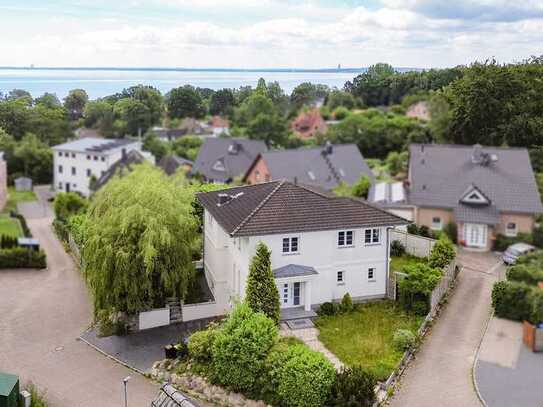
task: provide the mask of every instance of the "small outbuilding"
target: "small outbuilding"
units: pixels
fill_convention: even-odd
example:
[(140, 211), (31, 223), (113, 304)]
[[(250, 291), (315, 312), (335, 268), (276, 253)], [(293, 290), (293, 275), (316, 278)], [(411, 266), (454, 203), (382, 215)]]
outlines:
[(17, 192), (32, 191), (32, 179), (31, 179), (27, 177), (19, 177), (14, 180), (15, 188)]
[(0, 407), (18, 407), (19, 387), (19, 380), (18, 376), (11, 374), (0, 372)]

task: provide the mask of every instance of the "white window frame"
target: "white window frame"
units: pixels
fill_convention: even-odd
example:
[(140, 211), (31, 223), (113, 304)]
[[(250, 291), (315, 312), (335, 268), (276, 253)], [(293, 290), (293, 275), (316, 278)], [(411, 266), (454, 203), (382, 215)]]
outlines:
[[(516, 222), (507, 222), (505, 226), (505, 236), (510, 237), (516, 237), (518, 234), (518, 226)], [(509, 226), (510, 225), (514, 225), (514, 229), (510, 229)]]
[[(281, 249), (283, 255), (295, 255), (300, 253), (300, 237), (298, 236), (286, 236), (281, 239), (281, 245), (282, 243)], [(292, 249), (293, 243), (292, 245), (293, 239), (296, 239), (296, 251), (293, 251)], [(288, 239), (288, 249), (289, 250), (285, 251), (285, 240)]]
[[(371, 267), (367, 269), (368, 282), (375, 282), (376, 280), (376, 269), (375, 267)], [(370, 274), (371, 272), (371, 276), (370, 278)]]
[[(355, 237), (355, 232), (352, 230), (342, 230), (337, 232), (337, 244), (339, 248), (345, 248), (354, 247)], [(348, 233), (352, 234), (351, 235), (351, 243), (348, 243), (347, 240)], [(341, 243), (341, 237), (343, 234), (343, 243)]]
[[(380, 245), (381, 243), (381, 232), (380, 228), (366, 228), (368, 229), (364, 229), (364, 245), (367, 246), (376, 245)], [(366, 237), (368, 231), (370, 231), (370, 239), (369, 243), (366, 239), (367, 235)], [(376, 238), (377, 235), (377, 240)]]
[[(442, 230), (443, 226), (443, 222), (441, 217), (437, 216), (433, 216), (432, 218), (432, 222), (431, 229), (434, 230)], [(435, 222), (436, 219), (440, 220), (438, 221), (440, 222)]]
[(338, 270), (336, 274), (336, 279), (337, 285), (345, 285), (345, 271), (343, 270)]

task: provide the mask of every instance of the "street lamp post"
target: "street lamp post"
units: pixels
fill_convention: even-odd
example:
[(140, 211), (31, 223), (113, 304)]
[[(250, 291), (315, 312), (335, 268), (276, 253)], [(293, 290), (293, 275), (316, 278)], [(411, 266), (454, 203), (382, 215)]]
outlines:
[(123, 379), (124, 391), (124, 401), (125, 407), (127, 407), (128, 406), (127, 401), (127, 383), (131, 378), (131, 376), (128, 376)]

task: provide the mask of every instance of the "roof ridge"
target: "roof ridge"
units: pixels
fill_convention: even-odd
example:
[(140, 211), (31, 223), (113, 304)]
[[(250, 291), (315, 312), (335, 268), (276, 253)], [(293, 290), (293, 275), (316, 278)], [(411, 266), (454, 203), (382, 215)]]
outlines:
[[(281, 180), (278, 184), (251, 212), (248, 216), (239, 223), (230, 234), (232, 236), (254, 216), (263, 206), (275, 193), (280, 187), (286, 183), (286, 180)], [(258, 184), (261, 185), (263, 184)]]
[(341, 198), (350, 200), (367, 207), (374, 209), (391, 216), (395, 217), (404, 221), (409, 221), (407, 222), (412, 223), (412, 221), (410, 221), (400, 216), (386, 210), (382, 208), (377, 205), (370, 203), (368, 201), (361, 198), (351, 197), (336, 197), (341, 199)]

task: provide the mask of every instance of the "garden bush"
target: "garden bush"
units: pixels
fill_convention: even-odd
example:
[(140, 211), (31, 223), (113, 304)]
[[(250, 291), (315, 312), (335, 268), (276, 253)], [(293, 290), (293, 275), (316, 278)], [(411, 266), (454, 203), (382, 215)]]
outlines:
[(7, 235), (1, 235), (0, 238), (0, 248), (3, 249), (10, 249), (18, 246), (18, 238), (13, 236)]
[(336, 315), (339, 311), (339, 304), (332, 302), (326, 302), (322, 304), (321, 305), (316, 313), (320, 316), (331, 316)]
[(458, 234), (458, 230), (457, 225), (455, 222), (449, 222), (444, 226), (443, 231), (450, 240), (455, 244), (457, 243)]
[(420, 316), (426, 316), (430, 310), (430, 306), (427, 296), (425, 299), (421, 299), (413, 301), (411, 305), (411, 310), (415, 315)]
[(374, 389), (377, 383), (375, 377), (370, 373), (358, 366), (353, 367), (343, 368), (337, 375), (331, 390), (331, 395), (327, 405), (334, 407), (342, 407), (346, 406), (359, 407), (372, 407), (376, 400), (376, 395)]
[(11, 217), (16, 218), (19, 222), (21, 226), (23, 233), (24, 237), (32, 237), (32, 234), (23, 215), (20, 214), (14, 211), (11, 211), (10, 214)]
[(407, 329), (397, 329), (393, 336), (393, 344), (396, 349), (403, 352), (411, 348), (416, 342), (416, 338), (415, 334), (411, 331)]
[(343, 296), (340, 307), (341, 312), (351, 312), (354, 308), (352, 298), (349, 293), (347, 293)]
[(212, 323), (208, 328), (204, 330), (198, 331), (192, 334), (189, 339), (188, 346), (189, 356), (197, 362), (202, 363), (207, 363), (211, 362), (212, 356), (212, 350), (214, 341), (218, 331), (216, 325)]
[(235, 391), (251, 394), (256, 390), (255, 385), (262, 374), (266, 358), (271, 348), (277, 341), (278, 331), (275, 322), (261, 313), (254, 313), (247, 304), (238, 304), (216, 335), (212, 349), (212, 360), (213, 380)]
[(428, 264), (429, 266), (440, 270), (447, 266), (455, 257), (456, 255), (453, 243), (446, 237), (441, 237), (443, 238), (438, 239), (434, 245), (430, 254)]
[(404, 272), (408, 275), (399, 281), (398, 285), (399, 287), (400, 301), (405, 309), (415, 311), (414, 307), (417, 306), (416, 315), (426, 315), (418, 313), (422, 311), (419, 305), (415, 305), (422, 301), (424, 301), (426, 305), (432, 292), (442, 278), (442, 274), (440, 270), (431, 267), (425, 264), (405, 265)]
[(46, 268), (46, 253), (42, 250), (38, 251), (20, 247), (5, 249), (0, 249), (0, 269), (11, 268)]
[(313, 407), (324, 406), (330, 395), (336, 374), (334, 366), (326, 358), (322, 353), (314, 351), (302, 344), (296, 344), (285, 347), (275, 348), (269, 355), (266, 365), (270, 369), (268, 373), (270, 381), (280, 405), (292, 407)]
[(527, 320), (531, 320), (533, 309), (533, 292), (536, 288), (523, 283), (512, 281), (499, 281), (494, 284), (491, 295), (492, 299), (492, 305), (494, 308), (496, 316), (518, 321)]
[(334, 118), (337, 120), (344, 120), (350, 113), (349, 109), (346, 108), (342, 106), (339, 106), (334, 112)]
[(58, 193), (55, 198), (54, 204), (54, 208), (55, 218), (61, 221), (66, 222), (69, 218), (71, 216), (85, 211), (88, 205), (88, 201), (84, 198), (78, 194), (74, 192), (69, 192), (65, 193)]
[(507, 280), (512, 281), (523, 282), (529, 285), (537, 285), (539, 281), (543, 281), (543, 270), (534, 266), (530, 266), (525, 264), (518, 264), (508, 268), (506, 272)]
[(494, 250), (499, 251), (505, 251), (510, 245), (521, 242), (531, 244), (533, 240), (532, 235), (524, 233), (520, 233), (515, 237), (508, 237), (504, 235), (500, 234), (497, 235), (494, 244)]
[(390, 252), (391, 256), (398, 257), (400, 257), (405, 254), (406, 250), (405, 246), (399, 241), (397, 240), (393, 240), (390, 247)]
[(54, 219), (52, 224), (58, 238), (62, 241), (66, 243), (68, 242), (68, 237), (69, 231), (67, 225), (63, 222), (56, 219)]

